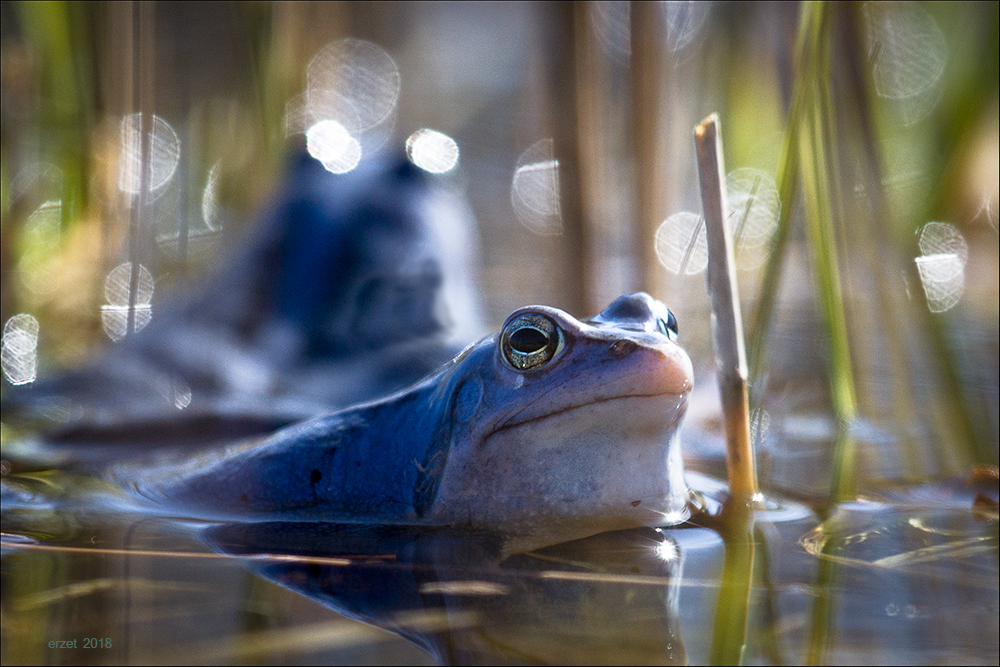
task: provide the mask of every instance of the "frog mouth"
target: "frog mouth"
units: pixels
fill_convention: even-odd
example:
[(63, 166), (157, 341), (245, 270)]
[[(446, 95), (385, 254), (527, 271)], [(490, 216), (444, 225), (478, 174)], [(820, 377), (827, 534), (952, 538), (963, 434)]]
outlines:
[(676, 424), (684, 412), (682, 408), (686, 405), (686, 398), (689, 391), (678, 392), (639, 393), (605, 397), (563, 407), (541, 414), (518, 419), (516, 415), (511, 416), (512, 421), (504, 421), (491, 431), (490, 436), (509, 430), (559, 417), (573, 411), (620, 402), (645, 399), (664, 399), (665, 403), (671, 398), (675, 399), (671, 404), (659, 407), (658, 413), (663, 416), (669, 415), (669, 425)]

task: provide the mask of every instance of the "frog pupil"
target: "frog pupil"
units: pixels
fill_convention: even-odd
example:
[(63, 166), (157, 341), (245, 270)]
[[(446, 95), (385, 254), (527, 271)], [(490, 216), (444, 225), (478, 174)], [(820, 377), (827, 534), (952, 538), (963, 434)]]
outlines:
[(509, 335), (509, 341), (511, 346), (517, 351), (524, 354), (528, 354), (536, 352), (546, 347), (548, 343), (548, 336), (542, 331), (533, 327), (523, 327), (513, 332)]
[(499, 351), (504, 361), (516, 371), (524, 372), (533, 370), (543, 366), (552, 360), (562, 346), (562, 334), (557, 324), (550, 318), (543, 314), (530, 312), (518, 315), (506, 324), (499, 341)]

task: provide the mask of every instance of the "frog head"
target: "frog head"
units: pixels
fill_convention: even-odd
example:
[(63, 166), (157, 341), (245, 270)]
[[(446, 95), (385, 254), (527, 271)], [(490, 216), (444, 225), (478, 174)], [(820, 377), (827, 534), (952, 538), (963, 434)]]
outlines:
[(676, 523), (686, 518), (687, 493), (677, 432), (693, 382), (691, 359), (677, 343), (677, 321), (663, 304), (642, 292), (620, 297), (596, 317), (581, 321), (554, 307), (531, 306), (515, 310), (498, 333), (465, 350), (445, 373), (436, 396), (446, 424), (422, 465), (414, 505), (432, 521), (522, 531), (558, 526), (580, 533)]

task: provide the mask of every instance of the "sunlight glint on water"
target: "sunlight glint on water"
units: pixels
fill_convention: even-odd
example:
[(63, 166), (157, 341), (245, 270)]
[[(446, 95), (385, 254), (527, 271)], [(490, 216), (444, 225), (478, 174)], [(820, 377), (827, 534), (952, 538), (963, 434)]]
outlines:
[(543, 139), (530, 146), (519, 158), (512, 182), (511, 193), (512, 205), (518, 218), (525, 227), (540, 235), (557, 235), (562, 233), (559, 178), (559, 162), (554, 156), (552, 139)]
[(946, 223), (932, 222), (925, 224), (920, 233), (918, 244), (923, 254), (915, 260), (929, 309), (933, 312), (944, 312), (954, 307), (961, 299), (965, 286), (965, 268), (968, 258), (968, 246), (961, 232), (953, 225)]
[(903, 125), (911, 125), (922, 119), (936, 106), (942, 92), (940, 83), (948, 60), (948, 46), (940, 27), (928, 11), (915, 2), (894, 1), (890, 2), (866, 2), (863, 8), (869, 57), (872, 69), (872, 76), (878, 96), (899, 101)]
[[(108, 303), (101, 307), (101, 318), (104, 331), (113, 341), (119, 341), (127, 335), (130, 284), (131, 278), (131, 262), (125, 262), (114, 268), (107, 276), (105, 282), (105, 296)], [(137, 284), (134, 311), (134, 323), (135, 331), (139, 331), (147, 325), (152, 317), (151, 301), (154, 288), (154, 279), (146, 268), (140, 265)]]
[(702, 272), (707, 266), (708, 255), (705, 225), (702, 217), (694, 213), (683, 211), (671, 215), (658, 228), (655, 238), (655, 247), (659, 261), (669, 272), (680, 275), (695, 275)]
[[(177, 168), (180, 157), (180, 142), (176, 133), (168, 123), (158, 116), (154, 115), (150, 135), (151, 141), (150, 152), (150, 186), (153, 191), (163, 188), (172, 178)], [(142, 155), (141, 114), (131, 114), (124, 117), (121, 122), (121, 150), (119, 160), (119, 188), (124, 192), (135, 194), (140, 191), (142, 175)]]
[(679, 556), (677, 545), (670, 539), (666, 539), (658, 545), (655, 550), (658, 557), (665, 562), (669, 562), (677, 560)]
[(307, 69), (305, 91), (286, 104), (285, 125), (286, 134), (306, 133), (308, 151), (334, 174), (348, 173), (358, 164), (363, 154), (378, 149), (388, 137), (397, 106), (400, 89), (399, 69), (392, 57), (378, 45), (359, 39), (346, 39), (329, 43), (314, 56)]
[(869, 55), (872, 61), (873, 76), (878, 94), (884, 97), (897, 99), (913, 97), (926, 91), (936, 83), (943, 73), (947, 59), (947, 45), (938, 25), (926, 10), (914, 2), (869, 2), (864, 5)]
[(743, 167), (730, 173), (726, 177), (727, 198), (730, 211), (727, 220), (732, 236), (737, 265), (739, 269), (747, 270), (759, 267), (766, 259), (771, 239), (777, 228), (781, 205), (774, 178), (762, 171)]
[(31, 383), (36, 379), (37, 369), (37, 349), (39, 325), (36, 319), (28, 314), (19, 314), (12, 317), (5, 323), (3, 335), (0, 345), (0, 359), (4, 375), (9, 382), (14, 385), (21, 385)]
[(323, 120), (311, 126), (306, 132), (307, 144), (307, 149), (311, 156), (320, 161), (326, 169), (332, 173), (339, 174), (347, 173), (355, 168), (360, 161), (362, 152), (360, 144), (340, 123), (334, 120)]
[(350, 133), (355, 135), (380, 125), (390, 117), (397, 105), (400, 89), (399, 69), (389, 54), (378, 45), (359, 39), (344, 39), (327, 45), (316, 55), (308, 66), (306, 95), (308, 110), (315, 120), (328, 119), (336, 120)]
[(408, 157), (415, 165), (431, 173), (446, 173), (456, 166), (459, 156), (459, 150), (455, 141), (450, 137), (442, 133), (428, 129), (421, 129), (411, 135), (406, 142), (406, 148)]
[(30, 215), (24, 226), (21, 239), (22, 250), (18, 265), (20, 281), (32, 292), (39, 295), (51, 294), (58, 276), (51, 260), (57, 253), (62, 235), (61, 221), (62, 217), (62, 205), (60, 200), (51, 200), (45, 202)]
[[(743, 168), (729, 173), (726, 178), (727, 199), (729, 208), (727, 223), (731, 232), (737, 267), (742, 270), (756, 269), (765, 261), (772, 237), (777, 228), (781, 204), (773, 177), (759, 170)], [(706, 269), (708, 261), (708, 248), (704, 220), (700, 215), (689, 212), (679, 212), (670, 216), (658, 228), (654, 242), (658, 260), (669, 272), (680, 275), (697, 275)]]

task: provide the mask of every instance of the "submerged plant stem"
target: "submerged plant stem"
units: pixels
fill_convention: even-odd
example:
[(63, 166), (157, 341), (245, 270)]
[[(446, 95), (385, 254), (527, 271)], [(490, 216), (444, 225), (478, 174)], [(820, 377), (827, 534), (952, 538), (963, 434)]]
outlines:
[(745, 503), (735, 502), (725, 508), (724, 516), (723, 537), (725, 545), (725, 555), (722, 580), (714, 622), (709, 664), (716, 665), (736, 665), (741, 664), (746, 643), (750, 598), (752, 588), (755, 556), (754, 531), (754, 521), (751, 510)]
[(837, 563), (825, 558), (819, 558), (818, 571), (816, 582), (817, 595), (813, 598), (807, 653), (803, 662), (807, 665), (821, 665), (827, 663), (826, 658), (828, 650), (835, 611), (835, 601), (834, 588), (837, 583)]

